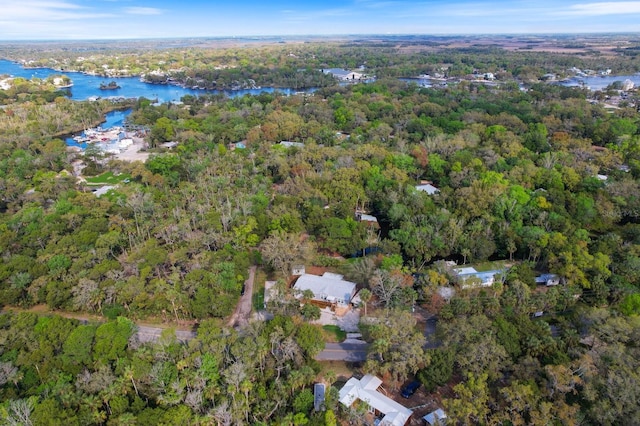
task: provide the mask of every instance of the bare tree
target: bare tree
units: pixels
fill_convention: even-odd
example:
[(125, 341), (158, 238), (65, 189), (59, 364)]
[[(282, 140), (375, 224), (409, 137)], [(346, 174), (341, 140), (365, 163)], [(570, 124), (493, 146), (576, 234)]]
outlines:
[(30, 418), (33, 408), (33, 402), (29, 399), (20, 399), (18, 400), (11, 400), (8, 405), (6, 415), (3, 419), (3, 424), (10, 426), (32, 426), (33, 424)]
[(279, 231), (274, 233), (262, 242), (261, 247), (261, 251), (264, 259), (274, 268), (280, 271), (285, 276), (289, 275), (292, 265), (297, 262), (300, 262), (309, 257), (310, 245), (306, 240), (302, 239), (299, 235)]
[(397, 274), (392, 274), (387, 271), (381, 270), (376, 270), (376, 271), (371, 279), (371, 287), (372, 291), (377, 297), (381, 304), (388, 308), (392, 303), (394, 298), (403, 286), (402, 276)]

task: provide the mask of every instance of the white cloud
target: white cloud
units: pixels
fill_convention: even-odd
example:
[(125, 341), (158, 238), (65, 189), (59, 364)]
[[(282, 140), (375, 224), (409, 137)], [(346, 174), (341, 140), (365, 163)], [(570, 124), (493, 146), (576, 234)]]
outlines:
[(23, 0), (19, 1), (7, 0), (0, 0), (0, 17), (3, 21), (0, 25), (0, 39), (65, 39), (81, 37), (81, 33), (85, 32), (89, 22), (100, 22), (104, 19), (115, 18), (116, 14), (98, 11), (92, 8), (82, 6), (73, 1), (59, 0)]
[(161, 9), (148, 7), (128, 7), (124, 9), (124, 13), (135, 15), (160, 15), (164, 13)]
[(568, 11), (561, 13), (563, 14), (572, 15), (595, 16), (607, 15), (626, 14), (635, 14), (640, 13), (640, 1), (623, 1), (621, 2), (605, 2), (587, 3), (575, 4), (569, 7)]
[(19, 2), (6, 0), (0, 0), (0, 10), (3, 19), (9, 21), (19, 21), (23, 20), (27, 23), (37, 20), (53, 21), (83, 19), (113, 16), (110, 14), (92, 12), (92, 10), (67, 1), (25, 0)]

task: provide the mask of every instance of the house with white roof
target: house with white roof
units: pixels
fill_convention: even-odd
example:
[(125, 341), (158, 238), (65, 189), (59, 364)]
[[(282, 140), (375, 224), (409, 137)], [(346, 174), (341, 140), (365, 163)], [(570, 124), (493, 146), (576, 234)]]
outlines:
[(404, 426), (412, 415), (412, 411), (394, 400), (379, 392), (378, 389), (383, 381), (376, 376), (366, 375), (361, 379), (351, 377), (339, 392), (339, 402), (348, 407), (358, 400), (368, 405), (371, 412), (384, 414), (379, 426)]
[(278, 144), (287, 148), (295, 147), (300, 148), (304, 147), (304, 143), (299, 142), (287, 141), (282, 141)]
[(430, 183), (422, 183), (420, 184), (415, 186), (416, 190), (423, 192), (425, 192), (429, 195), (433, 195), (441, 191), (438, 188), (434, 186)]
[(344, 276), (334, 273), (326, 272), (321, 276), (309, 274), (304, 274), (299, 277), (293, 286), (294, 290), (297, 290), (300, 294), (307, 290), (311, 291), (314, 295), (310, 302), (321, 307), (332, 307), (334, 310), (339, 308), (341, 311), (346, 312), (344, 308), (348, 308), (356, 292), (356, 284), (352, 282), (344, 280)]
[(461, 267), (452, 269), (460, 279), (462, 288), (490, 287), (496, 282), (496, 276), (500, 277), (504, 274), (505, 270), (478, 271), (472, 267)]
[(375, 228), (379, 228), (379, 225), (377, 217), (363, 212), (361, 211), (356, 211), (355, 217), (357, 221), (366, 223), (364, 224), (366, 225)]
[(559, 275), (550, 273), (546, 273), (535, 277), (535, 282), (538, 284), (543, 284), (547, 286), (552, 286), (559, 285), (561, 282), (561, 278)]

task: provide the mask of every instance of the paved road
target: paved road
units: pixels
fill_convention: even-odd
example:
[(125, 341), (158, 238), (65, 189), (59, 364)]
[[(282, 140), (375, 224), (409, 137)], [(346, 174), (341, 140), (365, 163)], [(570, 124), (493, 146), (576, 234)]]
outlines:
[(367, 352), (369, 345), (365, 343), (341, 343), (326, 343), (325, 349), (314, 358), (319, 361), (341, 361), (356, 362), (365, 361), (367, 358)]

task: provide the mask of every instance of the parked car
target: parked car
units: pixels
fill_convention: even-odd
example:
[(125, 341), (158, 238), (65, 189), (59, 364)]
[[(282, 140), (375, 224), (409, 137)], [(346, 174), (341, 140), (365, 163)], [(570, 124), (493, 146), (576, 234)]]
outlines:
[(405, 386), (401, 389), (401, 395), (405, 398), (409, 398), (418, 390), (421, 385), (420, 381), (415, 380)]

